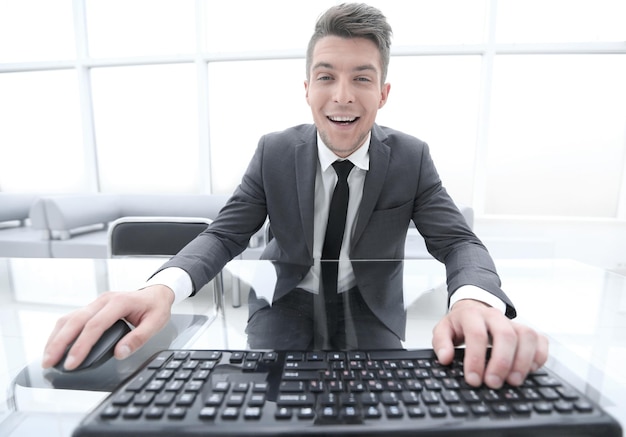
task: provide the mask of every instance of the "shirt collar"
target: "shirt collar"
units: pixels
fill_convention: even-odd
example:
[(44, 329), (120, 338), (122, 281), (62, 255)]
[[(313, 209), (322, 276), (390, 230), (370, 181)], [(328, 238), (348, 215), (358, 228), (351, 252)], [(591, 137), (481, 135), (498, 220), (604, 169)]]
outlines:
[[(346, 158), (350, 160), (355, 166), (363, 170), (368, 171), (369, 169), (369, 148), (371, 140), (371, 131), (364, 144)], [(340, 160), (343, 159), (333, 153), (325, 144), (318, 133), (317, 136), (317, 141), (318, 155), (321, 166), (322, 172), (326, 171), (336, 160)]]

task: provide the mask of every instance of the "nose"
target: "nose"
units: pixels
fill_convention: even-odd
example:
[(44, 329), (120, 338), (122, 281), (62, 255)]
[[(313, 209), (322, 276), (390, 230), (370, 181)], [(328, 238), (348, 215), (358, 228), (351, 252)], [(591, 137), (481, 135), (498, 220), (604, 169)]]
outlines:
[(334, 99), (333, 97), (334, 102), (341, 104), (354, 103), (354, 96), (352, 84), (350, 80), (344, 79), (339, 79), (335, 81)]

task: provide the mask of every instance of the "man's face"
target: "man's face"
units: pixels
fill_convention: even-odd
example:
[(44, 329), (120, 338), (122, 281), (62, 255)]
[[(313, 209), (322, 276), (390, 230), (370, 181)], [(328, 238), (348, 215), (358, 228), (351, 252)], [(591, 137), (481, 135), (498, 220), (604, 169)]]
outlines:
[(305, 81), (306, 98), (312, 112), (315, 124), (324, 143), (338, 156), (347, 157), (363, 144), (374, 124), (377, 112), (386, 102), (390, 88), (389, 84), (381, 84), (381, 63), (379, 50), (373, 42), (364, 38), (343, 38), (335, 36), (327, 36), (318, 41), (313, 51), (309, 81)]

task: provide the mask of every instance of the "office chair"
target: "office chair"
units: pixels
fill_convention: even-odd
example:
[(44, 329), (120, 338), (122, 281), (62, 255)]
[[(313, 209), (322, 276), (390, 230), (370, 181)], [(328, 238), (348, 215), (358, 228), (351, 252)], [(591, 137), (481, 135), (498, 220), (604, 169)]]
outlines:
[[(171, 217), (149, 216), (129, 216), (116, 219), (109, 225), (108, 234), (108, 252), (109, 258), (144, 256), (170, 257), (174, 255), (199, 234), (205, 230), (212, 220), (199, 217)], [(221, 271), (214, 280), (217, 311), (223, 313), (223, 303), (224, 283)], [(233, 278), (233, 306), (240, 306), (239, 286), (238, 282)]]
[[(117, 219), (110, 223), (108, 229), (108, 258), (137, 257), (164, 257), (169, 258), (177, 253), (199, 234), (205, 230), (212, 220), (207, 218), (199, 217), (130, 216), (126, 216)], [(213, 279), (215, 312), (208, 319), (207, 324), (210, 324), (219, 317), (224, 321), (225, 314), (224, 307), (224, 286), (223, 273), (221, 272)], [(238, 282), (233, 278), (233, 306), (239, 298)]]
[(110, 224), (108, 243), (109, 257), (138, 256), (160, 256), (169, 257), (174, 255), (206, 228), (212, 221), (205, 218), (173, 217), (121, 217)]

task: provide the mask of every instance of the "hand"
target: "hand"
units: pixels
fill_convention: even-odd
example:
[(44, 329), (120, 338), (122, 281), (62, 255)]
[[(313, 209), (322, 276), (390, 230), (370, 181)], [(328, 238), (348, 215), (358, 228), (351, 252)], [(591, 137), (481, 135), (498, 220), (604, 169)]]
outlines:
[(174, 294), (167, 286), (155, 285), (137, 291), (117, 292), (108, 292), (101, 295), (91, 303), (84, 307), (62, 317), (58, 320), (45, 346), (42, 367), (48, 368), (57, 364), (70, 344), (76, 339), (65, 361), (64, 365), (67, 370), (71, 370), (77, 367), (85, 358), (93, 346), (103, 333), (119, 319), (124, 318), (136, 327), (118, 342), (114, 351), (114, 356), (119, 359), (125, 358), (145, 344), (150, 338), (166, 325), (170, 317), (171, 306), (174, 300)]
[[(433, 347), (440, 362), (445, 365), (452, 362), (454, 354), (454, 347), (465, 343), (464, 373), (466, 382), (473, 386), (479, 386), (483, 381), (489, 388), (500, 388), (505, 381), (514, 386), (520, 386), (529, 372), (539, 369), (546, 362), (548, 355), (548, 342), (547, 338), (528, 327), (511, 321), (498, 310), (478, 301), (466, 299), (456, 302), (448, 313), (436, 326), (433, 331)], [(492, 346), (491, 357), (487, 365), (485, 354), (491, 340)]]

